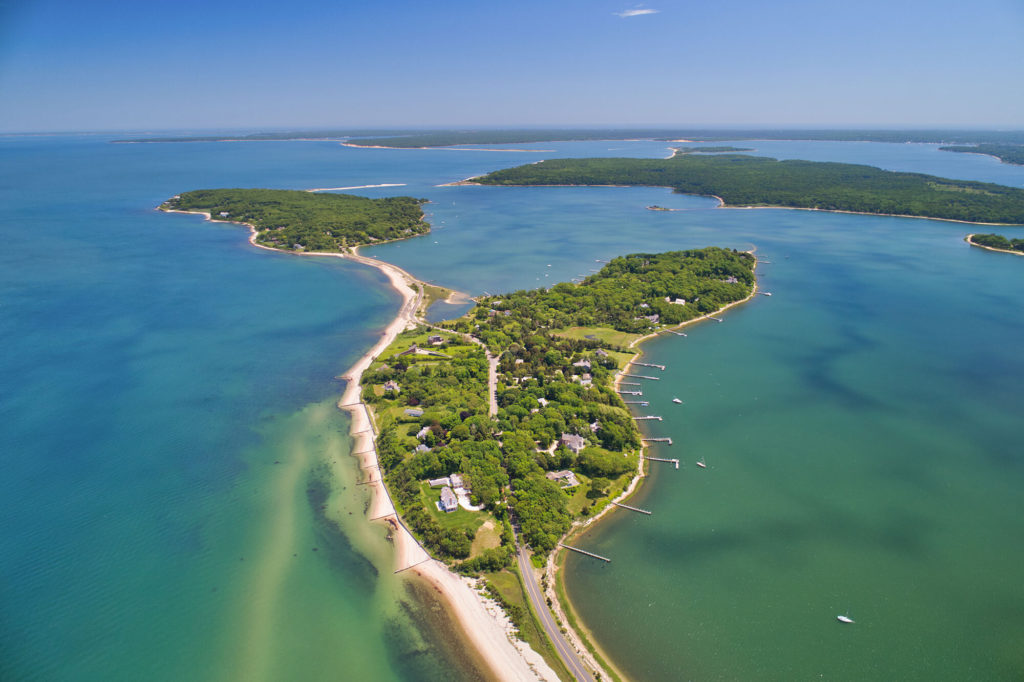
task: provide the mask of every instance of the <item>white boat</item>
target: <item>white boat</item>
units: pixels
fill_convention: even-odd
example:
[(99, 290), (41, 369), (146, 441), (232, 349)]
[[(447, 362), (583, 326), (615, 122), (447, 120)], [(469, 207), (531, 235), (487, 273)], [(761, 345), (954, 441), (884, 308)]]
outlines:
[(706, 464), (703, 458), (702, 458), (696, 462), (696, 465), (701, 468), (706, 468)]
[(854, 624), (856, 622), (850, 618), (846, 615), (838, 615), (837, 620), (842, 623), (850, 624)]
[(684, 402), (677, 398), (673, 398), (672, 402), (679, 404), (683, 404), (681, 403)]

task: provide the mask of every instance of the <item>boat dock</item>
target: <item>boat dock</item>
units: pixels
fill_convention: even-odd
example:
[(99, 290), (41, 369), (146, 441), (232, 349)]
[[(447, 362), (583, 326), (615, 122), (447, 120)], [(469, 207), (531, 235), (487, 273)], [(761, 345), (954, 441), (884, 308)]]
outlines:
[(654, 461), (670, 463), (674, 465), (675, 469), (679, 470), (679, 460), (677, 459), (659, 458), (646, 456), (643, 458), (650, 461)]
[(724, 321), (722, 318), (717, 318), (713, 316), (709, 315), (708, 314), (708, 318), (715, 321), (720, 323)]
[(620, 387), (621, 386), (641, 386), (642, 384), (634, 382), (619, 382)]
[(652, 376), (641, 375), (626, 373), (622, 373), (619, 375), (625, 377), (638, 378), (652, 380), (660, 380), (660, 378)]
[(672, 439), (667, 437), (665, 438), (641, 438), (641, 441), (646, 442), (660, 443), (664, 443), (668, 445), (672, 445)]
[(678, 336), (686, 337), (687, 335), (685, 333), (673, 330), (667, 329), (663, 331), (665, 331), (669, 333), (674, 334)]
[(635, 421), (650, 420), (654, 420), (661, 421), (663, 420), (661, 416), (651, 416), (649, 415), (647, 416), (632, 417)]
[(648, 363), (638, 362), (634, 362), (630, 364), (632, 364), (640, 366), (656, 368), (662, 371), (665, 371), (666, 367), (665, 365)]
[(650, 511), (634, 507), (616, 502), (612, 501), (611, 504), (628, 510), (648, 515), (653, 513)]
[(617, 390), (616, 392), (622, 395), (642, 396), (643, 395), (642, 391), (633, 391)]
[(557, 545), (564, 548), (570, 550), (610, 563), (610, 559), (594, 553), (564, 544), (559, 542)]
[(626, 400), (628, 401), (623, 401), (625, 405), (626, 404), (636, 404), (642, 406), (648, 406), (650, 402), (646, 401), (630, 401)]

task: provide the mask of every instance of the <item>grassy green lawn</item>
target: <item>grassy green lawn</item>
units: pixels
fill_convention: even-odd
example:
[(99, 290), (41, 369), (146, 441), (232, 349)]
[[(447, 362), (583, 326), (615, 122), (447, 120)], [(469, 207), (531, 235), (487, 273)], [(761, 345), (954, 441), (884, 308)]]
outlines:
[(458, 528), (474, 533), (487, 520), (494, 520), (492, 515), (484, 511), (474, 512), (459, 508), (452, 512), (444, 512), (438, 509), (437, 503), (440, 499), (441, 488), (431, 488), (425, 480), (421, 485), (421, 496), (425, 507), (443, 529)]
[(626, 347), (633, 341), (643, 335), (622, 332), (606, 327), (569, 327), (569, 328), (558, 330), (552, 330), (552, 334), (569, 338), (580, 339), (590, 338), (604, 342), (612, 345)]

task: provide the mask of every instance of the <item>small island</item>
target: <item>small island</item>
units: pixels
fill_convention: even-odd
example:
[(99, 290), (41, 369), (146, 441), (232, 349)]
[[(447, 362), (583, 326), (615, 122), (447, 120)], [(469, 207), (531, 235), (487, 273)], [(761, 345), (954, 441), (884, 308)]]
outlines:
[(962, 153), (972, 153), (996, 157), (1005, 163), (1016, 165), (1024, 165), (1024, 144), (1012, 144), (981, 143), (972, 145), (962, 145), (940, 146), (939, 150)]
[(1024, 255), (1024, 239), (1010, 239), (1004, 236), (995, 234), (971, 234), (966, 237), (966, 241), (973, 246), (981, 247), (989, 250), (998, 251), (1020, 255)]
[(995, 184), (948, 179), (924, 174), (888, 171), (865, 165), (797, 160), (784, 160), (735, 154), (713, 155), (678, 154), (668, 159), (606, 158), (555, 159), (493, 172), (467, 181), (475, 184), (522, 186), (528, 185), (567, 186), (587, 185), (666, 186), (680, 193), (718, 197), (728, 207), (782, 207), (940, 219), (974, 223), (1024, 225), (1024, 190)]
[(422, 206), (427, 200), (408, 197), (393, 197), (374, 199), (347, 194), (319, 193), (298, 190), (242, 189), (235, 188), (194, 190), (177, 195), (160, 205), (159, 210), (206, 214), (211, 219), (243, 223), (250, 226), (254, 232), (253, 243), (270, 248), (300, 252), (341, 252), (354, 247), (391, 241), (428, 233), (431, 227), (424, 219)]

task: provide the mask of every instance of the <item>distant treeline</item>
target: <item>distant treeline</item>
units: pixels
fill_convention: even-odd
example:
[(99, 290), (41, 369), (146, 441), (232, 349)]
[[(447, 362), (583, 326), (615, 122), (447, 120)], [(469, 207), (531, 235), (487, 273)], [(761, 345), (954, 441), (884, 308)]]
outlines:
[(750, 148), (746, 148), (730, 146), (709, 146), (705, 147), (675, 147), (674, 149), (677, 154), (700, 153), (732, 153), (754, 151)]
[(1005, 236), (994, 234), (974, 234), (969, 238), (971, 243), (992, 248), (1008, 251), (1024, 252), (1024, 239), (1009, 239)]
[(262, 245), (287, 250), (337, 252), (349, 247), (408, 237), (429, 232), (430, 226), (424, 220), (421, 205), (427, 200), (404, 197), (373, 199), (353, 195), (270, 189), (216, 189), (185, 192), (161, 204), (160, 209), (209, 212), (212, 218), (251, 224), (257, 229), (256, 242)]
[(939, 148), (940, 150), (965, 153), (974, 153), (988, 155), (996, 157), (1009, 164), (1024, 165), (1024, 145), (1018, 144), (979, 144), (970, 146), (944, 146)]
[(194, 142), (198, 141), (324, 139), (359, 138), (347, 140), (351, 144), (361, 146), (383, 146), (407, 148), (478, 144), (506, 144), (540, 142), (639, 139), (709, 141), (730, 140), (795, 140), (939, 143), (946, 144), (1024, 144), (1024, 131), (930, 130), (869, 130), (847, 129), (833, 130), (811, 129), (665, 129), (613, 129), (439, 130), (334, 130), (271, 132), (242, 135), (155, 137), (118, 140), (114, 142)]
[(1024, 224), (1024, 190), (994, 184), (948, 179), (922, 174), (886, 171), (871, 166), (768, 158), (733, 154), (712, 156), (686, 154), (667, 159), (601, 158), (556, 159), (494, 172), (472, 180), (481, 184), (500, 185), (632, 185), (673, 187), (679, 193), (718, 196), (729, 206), (773, 206), (902, 215), (1005, 224)]

